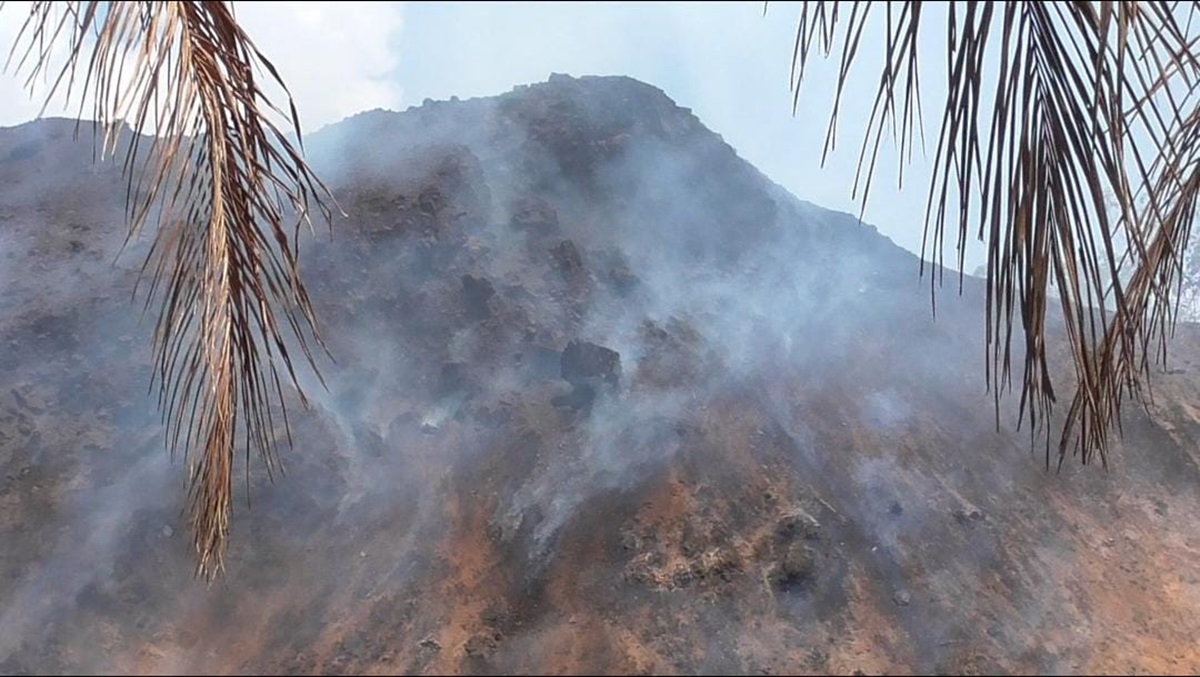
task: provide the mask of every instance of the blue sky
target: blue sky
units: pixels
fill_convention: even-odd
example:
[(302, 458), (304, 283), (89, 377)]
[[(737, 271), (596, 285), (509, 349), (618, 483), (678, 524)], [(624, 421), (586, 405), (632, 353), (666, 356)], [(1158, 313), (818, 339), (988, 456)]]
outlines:
[[(799, 3), (771, 3), (765, 15), (761, 2), (647, 3), (518, 3), (242, 2), (234, 4), (252, 37), (279, 68), (294, 93), (306, 128), (311, 130), (370, 108), (402, 109), (428, 98), (487, 96), (509, 91), (514, 85), (542, 81), (555, 71), (572, 75), (628, 75), (659, 87), (681, 105), (693, 109), (702, 121), (763, 172), (801, 198), (830, 208), (858, 213), (852, 190), (861, 134), (874, 94), (880, 45), (865, 42), (854, 85), (847, 91), (837, 149), (822, 168), (821, 155), (831, 103), (836, 63), (822, 61), (806, 81), (798, 113), (792, 117), (789, 77)], [(918, 180), (898, 190), (896, 153), (886, 144), (864, 219), (906, 249), (920, 249), (929, 165), (916, 150), (909, 172)], [(0, 80), (0, 126), (31, 119), (38, 111), (13, 76)], [(0, 41), (8, 45), (23, 12), (12, 2), (0, 16)], [(929, 61), (922, 78), (935, 87), (944, 67), (936, 57)], [(976, 246), (966, 262), (968, 272), (983, 261)], [(935, 97), (926, 101), (926, 116), (936, 113)], [(931, 53), (944, 49), (935, 38)]]

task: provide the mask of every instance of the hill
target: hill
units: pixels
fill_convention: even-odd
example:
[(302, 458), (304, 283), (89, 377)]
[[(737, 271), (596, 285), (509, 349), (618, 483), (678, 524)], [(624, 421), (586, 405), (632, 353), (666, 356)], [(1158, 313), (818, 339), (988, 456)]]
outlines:
[(948, 280), (934, 315), (915, 258), (854, 218), (801, 202), (765, 178), (695, 117), (653, 87), (627, 78), (554, 78), (501, 96), (361, 114), (307, 138), (312, 160), (349, 215), (329, 235), (301, 236), (303, 272), (336, 363), (323, 364), (329, 390), (310, 385), (314, 408), (295, 416), (285, 478), (274, 483), (252, 462), (248, 508), (236, 506), (226, 578), (209, 588), (194, 580), (182, 522), (184, 466), (167, 460), (150, 384), (149, 324), (129, 298), (145, 242), (121, 254), (123, 185), (117, 166), (91, 164), (91, 138), (72, 139), (73, 123), (47, 119), (0, 132), (0, 543), (0, 672), (514, 673), (1193, 672), (1200, 669), (1200, 484), (1196, 329), (1180, 327), (1172, 372), (1157, 377), (1151, 412), (1130, 409), (1111, 472), (1068, 464), (1055, 475), (1005, 407), (999, 429), (983, 380), (982, 288), (968, 277), (961, 297)]

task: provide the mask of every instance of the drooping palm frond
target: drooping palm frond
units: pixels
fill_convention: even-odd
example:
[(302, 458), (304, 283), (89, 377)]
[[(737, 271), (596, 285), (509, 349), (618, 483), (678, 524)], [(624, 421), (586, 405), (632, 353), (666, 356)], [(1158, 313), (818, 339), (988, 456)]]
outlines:
[[(1070, 449), (1086, 463), (1096, 452), (1107, 467), (1107, 445), (1127, 395), (1143, 396), (1154, 355), (1164, 360), (1177, 309), (1173, 304), (1200, 189), (1200, 70), (1191, 20), (1200, 2), (867, 2), (805, 2), (800, 15), (793, 61), (794, 106), (810, 61), (840, 51), (837, 87), (825, 151), (832, 148), (844, 88), (864, 43), (881, 39), (869, 29), (872, 19), (882, 24), (884, 53), (874, 104), (862, 143), (854, 192), (866, 203), (884, 130), (889, 127), (903, 154), (911, 154), (915, 128), (921, 133), (919, 32), (931, 22), (945, 37), (947, 84), (928, 195), (923, 252), (943, 270), (947, 230), (954, 230), (959, 271), (973, 221), (987, 248), (987, 377), (999, 413), (1001, 392), (1012, 386), (1013, 336), (1019, 321), (1024, 359), (1020, 400), (1021, 418), (1035, 428), (1049, 420), (1057, 395), (1047, 350), (1049, 316), (1057, 303), (1073, 360), (1075, 388), (1057, 447), (1060, 466)], [(1049, 428), (1045, 463), (1050, 464)]]
[[(253, 449), (272, 472), (278, 465), (274, 404), (278, 404), (287, 430), (280, 369), (300, 391), (288, 346), (292, 338), (314, 370), (313, 342), (322, 347), (310, 301), (299, 276), (295, 237), (315, 206), (328, 222), (333, 199), (285, 134), (263, 112), (283, 113), (268, 101), (259, 85), (262, 69), (283, 86), (275, 70), (240, 27), (225, 2), (33, 2), (8, 62), (28, 71), (30, 84), (40, 75), (54, 75), (47, 102), (58, 92), (92, 102), (92, 116), (103, 133), (105, 155), (124, 148), (131, 236), (151, 222), (159, 227), (142, 274), (150, 279), (145, 303), (161, 302), (154, 338), (157, 390), (172, 455), (182, 446), (191, 473), (188, 508), (199, 574), (210, 578), (222, 569), (231, 513), (235, 447), (244, 448), (247, 467)], [(67, 44), (67, 54), (61, 69), (51, 66), (55, 47)], [(132, 126), (133, 137), (122, 143), (123, 120)], [(293, 106), (290, 121), (299, 139), (299, 123)]]

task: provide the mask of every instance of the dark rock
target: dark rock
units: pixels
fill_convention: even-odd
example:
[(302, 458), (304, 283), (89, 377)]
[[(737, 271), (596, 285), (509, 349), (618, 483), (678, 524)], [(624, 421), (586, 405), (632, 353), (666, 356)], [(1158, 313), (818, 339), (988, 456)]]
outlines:
[(508, 410), (502, 406), (497, 405), (495, 406), (481, 406), (475, 412), (475, 417), (485, 428), (492, 429), (497, 429), (502, 427), (510, 422), (512, 418)]
[(983, 521), (986, 517), (984, 513), (978, 509), (972, 509), (968, 511), (960, 509), (953, 510), (953, 517), (960, 525), (969, 526), (973, 526), (973, 523)]
[(459, 391), (465, 390), (468, 386), (466, 365), (459, 362), (447, 362), (442, 364), (439, 376), (436, 396), (443, 397)]
[(898, 501), (893, 501), (889, 508), (889, 513), (895, 516), (900, 516), (903, 512), (903, 508)]
[(586, 384), (576, 384), (570, 393), (556, 396), (551, 400), (552, 406), (577, 410), (589, 411), (596, 397), (596, 391), (593, 386)]
[(601, 382), (614, 386), (618, 383), (621, 372), (620, 354), (614, 350), (585, 341), (573, 340), (564, 349), (561, 356), (561, 378), (575, 385), (586, 384), (591, 385)]
[(491, 627), (502, 626), (508, 623), (508, 614), (499, 609), (493, 608), (488, 608), (481, 616), (482, 621)]
[(434, 216), (447, 204), (448, 200), (445, 194), (437, 187), (431, 186), (419, 193), (416, 199), (418, 210), (425, 215)]
[(385, 456), (387, 452), (387, 446), (380, 434), (374, 430), (368, 429), (356, 429), (354, 432), (354, 437), (357, 447), (364, 453), (375, 458), (381, 458)]
[(581, 254), (572, 240), (564, 240), (551, 249), (551, 255), (555, 266), (564, 277), (572, 277), (580, 275), (584, 268)]
[(497, 633), (494, 632), (490, 633), (482, 633), (474, 635), (464, 644), (463, 650), (466, 655), (475, 658), (488, 658), (493, 654), (498, 646), (501, 636)]
[(612, 287), (619, 295), (623, 296), (629, 294), (638, 284), (641, 280), (627, 267), (621, 266), (609, 269), (608, 280)]
[(519, 200), (513, 205), (510, 220), (510, 225), (518, 229), (528, 229), (536, 231), (549, 231), (557, 228), (559, 224), (557, 212), (551, 204), (541, 198), (533, 197)]
[(522, 351), (518, 361), (528, 372), (531, 379), (538, 380), (546, 380), (559, 378), (561, 374), (561, 352), (556, 350), (535, 344)]
[(489, 302), (495, 293), (492, 283), (483, 278), (479, 278), (469, 275), (463, 275), (462, 279), (464, 304), (466, 308), (468, 316), (474, 319), (484, 319), (490, 314)]
[(783, 590), (790, 590), (803, 588), (810, 585), (816, 574), (815, 558), (812, 549), (798, 542), (793, 542), (786, 546), (781, 557), (774, 570), (772, 578), (776, 586)]
[(1154, 510), (1157, 515), (1161, 517), (1166, 517), (1168, 514), (1168, 506), (1165, 502), (1160, 499), (1154, 499), (1153, 503), (1154, 505)]
[(794, 512), (782, 517), (777, 524), (776, 533), (779, 538), (784, 541), (795, 539), (814, 540), (818, 538), (820, 525), (813, 517), (803, 512)]
[[(18, 407), (33, 411), (34, 408), (30, 405), (28, 401), (23, 397), (18, 389), (15, 388), (10, 391)], [(34, 411), (34, 413), (42, 413), (38, 411)]]

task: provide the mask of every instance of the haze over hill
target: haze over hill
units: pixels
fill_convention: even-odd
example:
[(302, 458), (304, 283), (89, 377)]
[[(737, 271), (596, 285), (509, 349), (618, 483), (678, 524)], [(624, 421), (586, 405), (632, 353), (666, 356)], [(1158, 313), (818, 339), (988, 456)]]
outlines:
[(209, 589), (193, 580), (182, 520), (184, 468), (167, 460), (149, 384), (149, 330), (128, 298), (145, 242), (121, 255), (123, 183), (116, 165), (91, 165), (91, 139), (71, 140), (72, 122), (46, 120), (0, 131), (0, 440), (0, 672), (535, 672), (1193, 672), (1200, 669), (1200, 518), (1195, 330), (1183, 326), (1172, 373), (1156, 378), (1155, 420), (1131, 408), (1111, 473), (1070, 465), (1048, 475), (1006, 409), (999, 432), (983, 381), (981, 288), (969, 278), (961, 297), (947, 284), (934, 320), (915, 258), (852, 217), (800, 202), (759, 174), (699, 120), (653, 87), (630, 79), (557, 77), (498, 97), (430, 103), (403, 113), (365, 112), (307, 138), (312, 160), (348, 214), (329, 236), (301, 237), (303, 271), (336, 364), (324, 363), (328, 392), (311, 383), (312, 410), (294, 415), (286, 478), (273, 484), (251, 463), (251, 508), (236, 506), (227, 576)]

